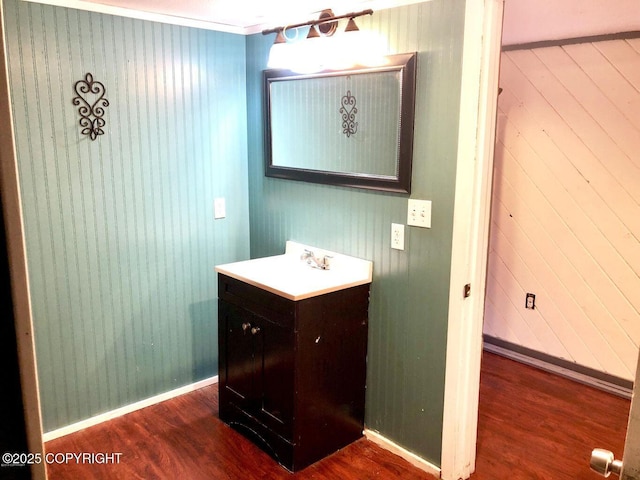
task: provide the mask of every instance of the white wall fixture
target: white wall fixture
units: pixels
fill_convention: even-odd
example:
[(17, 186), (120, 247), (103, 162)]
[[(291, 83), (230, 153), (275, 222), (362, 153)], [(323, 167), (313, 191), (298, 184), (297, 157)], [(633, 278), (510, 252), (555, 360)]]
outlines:
[(400, 224), (392, 223), (391, 234), (391, 248), (398, 250), (404, 250), (404, 225)]
[(215, 198), (214, 201), (214, 218), (217, 219), (221, 219), (226, 217), (226, 205), (225, 198)]
[(431, 228), (431, 210), (432, 202), (428, 200), (409, 199), (408, 204), (407, 225), (425, 228)]

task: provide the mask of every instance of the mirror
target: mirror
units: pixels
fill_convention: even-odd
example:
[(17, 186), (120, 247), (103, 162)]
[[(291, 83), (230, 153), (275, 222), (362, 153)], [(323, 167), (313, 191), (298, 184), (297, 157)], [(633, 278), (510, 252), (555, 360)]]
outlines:
[(405, 193), (410, 193), (415, 95), (416, 53), (388, 56), (386, 65), (378, 67), (360, 67), (337, 71), (324, 71), (311, 74), (298, 74), (288, 70), (268, 70), (264, 71), (266, 176), (294, 180)]

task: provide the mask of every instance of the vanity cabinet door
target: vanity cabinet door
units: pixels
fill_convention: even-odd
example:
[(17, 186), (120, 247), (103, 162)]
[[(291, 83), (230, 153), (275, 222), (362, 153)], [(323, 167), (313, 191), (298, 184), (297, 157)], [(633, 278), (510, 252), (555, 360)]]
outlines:
[(221, 343), (220, 370), (221, 405), (228, 401), (258, 419), (266, 426), (285, 438), (292, 439), (294, 375), (293, 359), (294, 355), (294, 330), (292, 325), (270, 320), (241, 307), (222, 301), (220, 301), (220, 333), (223, 339)]
[(283, 325), (263, 318), (260, 333), (262, 337), (262, 360), (260, 382), (261, 398), (260, 403), (260, 415), (263, 423), (285, 438), (291, 440), (293, 435), (294, 393), (294, 328), (290, 325)]
[(220, 302), (220, 324), (223, 341), (220, 348), (224, 350), (224, 355), (221, 355), (221, 395), (228, 396), (229, 401), (244, 409), (250, 409), (257, 406), (260, 395), (256, 372), (261, 368), (262, 358), (256, 358), (256, 351), (261, 356), (262, 345), (261, 347), (262, 335), (255, 335), (259, 317), (246, 310), (225, 302)]

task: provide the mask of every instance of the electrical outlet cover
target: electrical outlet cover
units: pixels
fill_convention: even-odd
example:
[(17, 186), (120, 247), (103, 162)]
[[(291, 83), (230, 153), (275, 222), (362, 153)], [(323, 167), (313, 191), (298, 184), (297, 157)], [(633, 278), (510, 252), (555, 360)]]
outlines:
[(535, 294), (531, 293), (526, 293), (526, 295), (525, 308), (530, 309), (535, 309)]
[(409, 199), (408, 202), (407, 225), (425, 228), (431, 228), (431, 206), (432, 202), (429, 200), (425, 200)]
[(221, 219), (226, 217), (226, 205), (225, 198), (215, 198), (214, 201), (214, 219)]
[(400, 224), (392, 223), (391, 234), (391, 249), (404, 250), (404, 225)]

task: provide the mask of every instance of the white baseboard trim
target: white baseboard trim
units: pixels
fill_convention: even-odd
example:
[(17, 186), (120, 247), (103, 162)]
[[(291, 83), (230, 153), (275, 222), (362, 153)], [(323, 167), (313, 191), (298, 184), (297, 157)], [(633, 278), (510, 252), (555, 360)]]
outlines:
[(46, 442), (113, 419), (144, 408), (199, 389), (213, 384), (218, 383), (218, 376), (214, 376), (209, 378), (142, 400), (89, 418), (43, 434), (43, 441)]
[(441, 469), (402, 447), (376, 432), (365, 428), (364, 433), (367, 439), (375, 443), (385, 449), (397, 455), (406, 460), (413, 465), (429, 474), (440, 478), (441, 474)]

